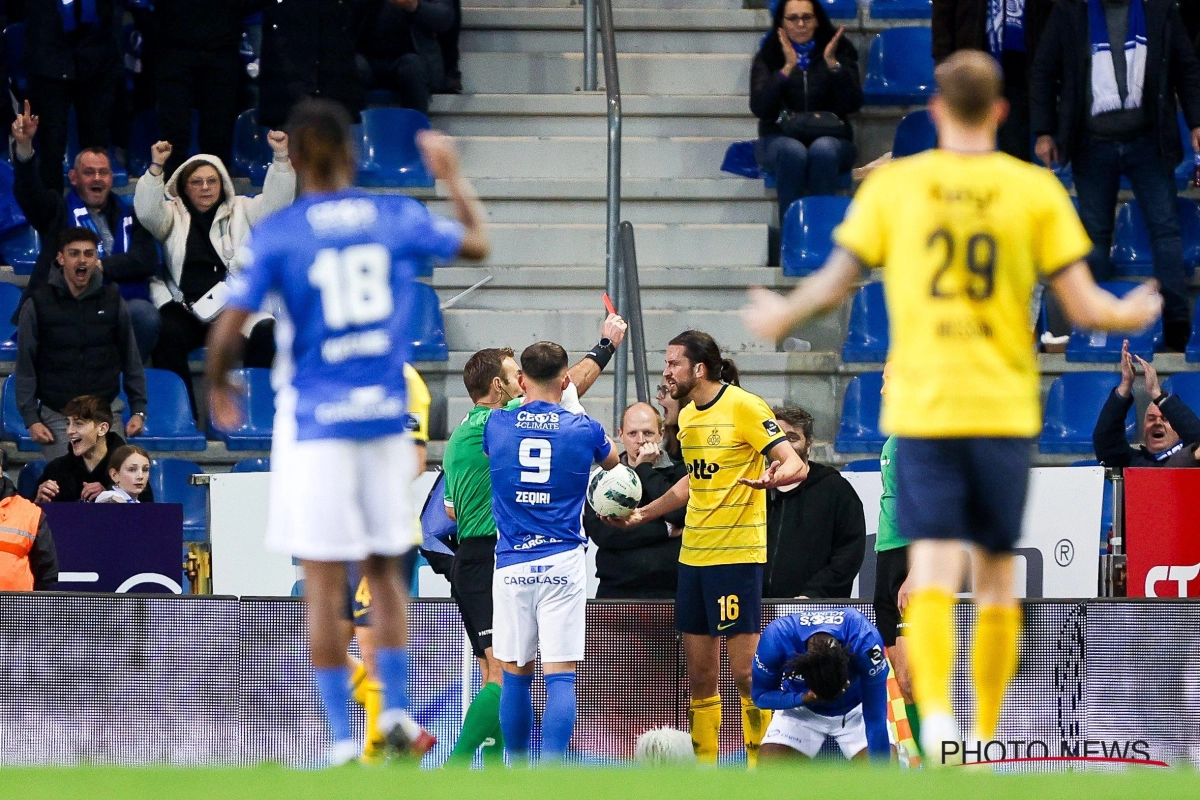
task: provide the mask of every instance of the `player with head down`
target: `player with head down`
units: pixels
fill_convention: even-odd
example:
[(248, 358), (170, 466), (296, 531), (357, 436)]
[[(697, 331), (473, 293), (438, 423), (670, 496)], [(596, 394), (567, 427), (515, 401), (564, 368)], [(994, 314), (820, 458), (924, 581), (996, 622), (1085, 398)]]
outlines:
[(586, 595), (585, 537), (582, 528), (582, 510), (593, 462), (608, 470), (620, 461), (602, 426), (586, 415), (570, 413), (560, 403), (569, 381), (567, 352), (558, 344), (540, 341), (522, 351), (520, 383), (526, 401), (519, 408), (492, 410), (484, 428), (483, 449), (489, 458), (493, 492), (492, 509), (499, 536), (493, 580), (492, 649), (504, 672), (500, 704), (500, 723), (507, 751), (514, 763), (528, 760), (533, 718), (531, 688), (536, 658), (540, 649), (548, 697), (542, 721), (542, 762), (562, 761), (569, 744), (576, 719), (575, 668), (584, 655)]
[(483, 259), (489, 250), (482, 209), (459, 168), (457, 155), (448, 138), (426, 131), (417, 142), (434, 175), (447, 186), (458, 221), (436, 218), (417, 200), (400, 196), (375, 196), (354, 188), (354, 161), (348, 115), (331, 101), (307, 100), (297, 105), (288, 124), (290, 151), (302, 195), (295, 204), (261, 221), (239, 257), (245, 267), (232, 289), (229, 305), (210, 332), (208, 373), (214, 421), (230, 428), (241, 416), (228, 373), (237, 356), (241, 325), (271, 291), (278, 293), (288, 313), (277, 322), (276, 397), (267, 545), (299, 558), (304, 566), (311, 657), (320, 694), (333, 735), (329, 764), (345, 763), (358, 755), (359, 743), (351, 737), (349, 716), (350, 676), (342, 633), (347, 562), (359, 562), (372, 591), (377, 670), (384, 690), (384, 709), (378, 724), (394, 753), (423, 754), (435, 741), (408, 713), (405, 603), (397, 560), (412, 547), (414, 514), (409, 490), (417, 462), (409, 426), (404, 367), (411, 357), (410, 333), (416, 265), (431, 257)]
[(758, 645), (753, 664), (752, 695), (756, 707), (775, 710), (759, 751), (761, 762), (816, 756), (828, 736), (834, 739), (847, 759), (869, 758), (887, 760), (891, 753), (887, 729), (887, 667), (881, 635), (865, 616), (851, 607), (803, 612), (779, 618), (767, 626)]

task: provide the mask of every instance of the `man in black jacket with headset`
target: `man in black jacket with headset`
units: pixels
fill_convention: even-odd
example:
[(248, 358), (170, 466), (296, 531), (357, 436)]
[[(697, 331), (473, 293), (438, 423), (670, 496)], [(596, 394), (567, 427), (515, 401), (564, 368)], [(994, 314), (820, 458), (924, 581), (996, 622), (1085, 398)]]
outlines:
[[(635, 527), (620, 529), (604, 524), (589, 506), (585, 506), (584, 523), (586, 532), (599, 548), (596, 558), (597, 572), (600, 581), (597, 597), (604, 599), (670, 599), (675, 597), (681, 539), (686, 508), (682, 508), (663, 517)], [(642, 483), (642, 497), (639, 505), (643, 506), (667, 493), (687, 472), (683, 462), (673, 461), (661, 447), (664, 429), (663, 419), (652, 405), (638, 402), (625, 409), (618, 435), (625, 451), (620, 461), (634, 469)]]

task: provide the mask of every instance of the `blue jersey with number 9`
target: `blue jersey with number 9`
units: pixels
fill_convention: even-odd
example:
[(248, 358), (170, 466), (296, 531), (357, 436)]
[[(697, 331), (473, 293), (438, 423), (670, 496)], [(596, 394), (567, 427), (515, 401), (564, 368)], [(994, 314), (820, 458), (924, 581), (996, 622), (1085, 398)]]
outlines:
[(431, 215), (421, 203), (409, 197), (369, 195), (354, 188), (333, 193), (308, 195), (260, 222), (238, 256), (244, 269), (231, 279), (231, 307), (256, 312), (269, 291), (278, 292), (287, 310), (292, 334), (290, 352), (285, 347), (278, 355), (296, 393), (297, 438), (301, 439), (367, 439), (404, 432), (407, 423), (404, 366), (411, 356), (411, 327), (414, 276), (417, 265), (432, 257), (447, 259), (457, 254), (465, 231), (459, 223)]
[(602, 426), (587, 416), (566, 411), (562, 406), (535, 400), (512, 410), (495, 410), (490, 415), (484, 429), (483, 450), (489, 456), (492, 485), (492, 508), (499, 535), (496, 551), (497, 567), (526, 562), (577, 548), (585, 543), (582, 527), (582, 512), (591, 465), (608, 457), (611, 445)]

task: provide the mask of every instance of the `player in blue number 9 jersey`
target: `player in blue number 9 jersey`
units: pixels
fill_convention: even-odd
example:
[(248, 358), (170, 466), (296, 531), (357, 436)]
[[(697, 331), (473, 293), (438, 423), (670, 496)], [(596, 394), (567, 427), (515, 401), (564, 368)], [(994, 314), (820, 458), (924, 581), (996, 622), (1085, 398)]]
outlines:
[(562, 391), (569, 385), (567, 352), (552, 342), (537, 342), (522, 351), (519, 381), (526, 400), (519, 408), (493, 410), (484, 427), (483, 452), (490, 458), (493, 515), (499, 534), (493, 583), (492, 649), (504, 672), (500, 705), (500, 722), (506, 748), (513, 762), (527, 761), (533, 718), (531, 691), (535, 662), (540, 648), (547, 696), (542, 722), (542, 762), (563, 760), (576, 722), (575, 664), (585, 656), (586, 574), (582, 512), (592, 463), (610, 470), (620, 462), (601, 425), (584, 414), (572, 414), (562, 406)]
[(881, 635), (865, 616), (851, 607), (822, 610), (807, 610), (777, 619), (764, 630), (757, 648), (752, 668), (752, 697), (756, 707), (776, 710), (758, 752), (761, 762), (795, 758), (797, 753), (810, 759), (816, 756), (828, 736), (834, 738), (846, 758), (890, 759), (891, 751), (887, 728), (887, 665)]
[(242, 416), (227, 373), (237, 358), (241, 326), (269, 292), (278, 293), (288, 313), (277, 323), (276, 398), (267, 545), (300, 559), (304, 568), (311, 655), (317, 683), (333, 735), (329, 764), (343, 763), (358, 755), (359, 744), (351, 735), (347, 706), (350, 689), (341, 629), (345, 598), (345, 562), (358, 562), (372, 589), (378, 676), (384, 685), (384, 708), (378, 726), (393, 753), (423, 754), (436, 741), (408, 715), (405, 605), (396, 561), (413, 543), (410, 485), (417, 461), (408, 435), (404, 365), (409, 359), (415, 265), (431, 257), (481, 260), (489, 252), (483, 211), (460, 170), (457, 155), (448, 137), (426, 131), (417, 142), (434, 176), (446, 184), (458, 221), (437, 218), (411, 197), (371, 195), (353, 188), (354, 164), (348, 116), (339, 104), (311, 99), (296, 106), (288, 123), (290, 157), (297, 172), (301, 197), (292, 205), (261, 221), (238, 256), (244, 266), (226, 309), (210, 332), (207, 371), (214, 422), (225, 428), (236, 427)]

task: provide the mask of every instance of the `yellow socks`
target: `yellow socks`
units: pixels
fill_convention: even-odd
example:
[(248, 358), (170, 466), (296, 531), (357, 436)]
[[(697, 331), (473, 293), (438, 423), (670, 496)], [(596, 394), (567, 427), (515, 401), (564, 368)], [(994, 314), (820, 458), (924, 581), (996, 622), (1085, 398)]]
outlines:
[(383, 710), (382, 687), (380, 683), (369, 679), (364, 665), (360, 661), (351, 676), (352, 698), (364, 708), (365, 716), (365, 741), (363, 754), (364, 760), (371, 761), (382, 758), (386, 739), (378, 730), (378, 719)]
[(955, 636), (953, 614), (953, 595), (944, 588), (929, 586), (912, 593), (905, 615), (907, 626), (908, 648), (914, 698), (924, 717), (936, 714), (952, 714), (950, 688), (955, 650)]
[(743, 733), (747, 759), (747, 766), (752, 769), (756, 767), (759, 748), (771, 719), (771, 711), (759, 709), (750, 698), (740, 697), (741, 705)]
[(1021, 611), (1019, 607), (992, 606), (979, 607), (975, 632), (973, 658), (974, 679), (977, 698), (977, 732), (982, 740), (989, 741), (995, 734), (1006, 688), (1016, 670), (1018, 661), (1018, 645), (1021, 623)]
[(721, 723), (721, 699), (718, 695), (713, 697), (691, 700), (688, 716), (690, 732), (694, 750), (700, 763), (716, 765), (719, 748), (718, 740)]

